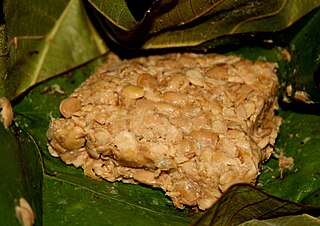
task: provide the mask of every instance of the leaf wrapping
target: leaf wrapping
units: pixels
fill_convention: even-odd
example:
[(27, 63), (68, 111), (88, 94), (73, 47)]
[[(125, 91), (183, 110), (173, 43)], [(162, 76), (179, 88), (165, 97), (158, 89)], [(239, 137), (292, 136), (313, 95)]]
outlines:
[(0, 80), (0, 84), (4, 84), (6, 90), (1, 92), (0, 96), (6, 96), (11, 99), (16, 97), (34, 85), (42, 81), (67, 71), (89, 61), (96, 57), (101, 55), (107, 51), (105, 44), (95, 30), (84, 10), (81, 0), (60, 0), (58, 4), (56, 1), (48, 1), (43, 5), (43, 1), (39, 0), (28, 2), (22, 0), (10, 1), (6, 0), (4, 3), (4, 12), (7, 19), (6, 24), (7, 30), (6, 34), (8, 42), (9, 54), (9, 60), (7, 64), (8, 76)]

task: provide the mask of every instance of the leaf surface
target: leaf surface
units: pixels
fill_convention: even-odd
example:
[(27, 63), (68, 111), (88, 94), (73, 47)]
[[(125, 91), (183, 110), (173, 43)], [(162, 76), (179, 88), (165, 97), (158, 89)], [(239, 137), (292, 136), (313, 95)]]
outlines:
[[(287, 81), (287, 86), (292, 86), (292, 92), (290, 93), (287, 92), (286, 95), (293, 100), (308, 103), (320, 103), (320, 32), (319, 28), (320, 16), (320, 10), (315, 10), (310, 16), (306, 23), (294, 37), (290, 43), (290, 50), (292, 57), (290, 68), (290, 76)], [(305, 98), (299, 97), (299, 93), (305, 93)]]
[[(7, 75), (6, 63), (7, 61), (6, 51), (5, 44), (6, 40), (5, 29), (6, 26), (3, 24), (1, 25), (0, 26), (0, 81), (3, 81)], [(3, 82), (0, 82), (0, 94), (3, 93), (5, 93), (6, 87), (5, 87)]]
[[(17, 103), (14, 109), (16, 114), (16, 122), (34, 138), (41, 149), (44, 166), (43, 193), (43, 219), (44, 225), (67, 225), (74, 224), (97, 225), (102, 223), (110, 225), (188, 225), (194, 218), (187, 216), (189, 209), (182, 211), (175, 209), (162, 191), (144, 186), (119, 183), (111, 183), (104, 181), (96, 181), (84, 176), (82, 170), (64, 164), (60, 159), (52, 157), (48, 152), (46, 145), (45, 135), (50, 119), (50, 113), (54, 117), (61, 117), (58, 110), (60, 102), (94, 71), (96, 65), (100, 64), (102, 59), (86, 64), (62, 77), (55, 78), (35, 87)], [(283, 106), (279, 114), (285, 119), (276, 146), (278, 150), (282, 150), (286, 156), (293, 157), (295, 161), (293, 169), (286, 169), (280, 172), (278, 168), (278, 159), (272, 158), (265, 166), (258, 183), (264, 190), (280, 197), (315, 205), (320, 205), (318, 201), (320, 184), (319, 179), (318, 149), (320, 144), (318, 127), (320, 128), (319, 114), (315, 111), (309, 112), (300, 112), (292, 107)], [(271, 48), (250, 47), (240, 49), (234, 53), (255, 59), (273, 61), (284, 64), (281, 49)], [(154, 1), (154, 4), (141, 13), (139, 22), (135, 15), (129, 18), (132, 23), (132, 30), (135, 26), (142, 27), (144, 18), (155, 15), (152, 10), (158, 3), (162, 7), (168, 7), (169, 1)], [(246, 207), (253, 199), (247, 197), (266, 197), (267, 203), (272, 199), (279, 208), (279, 198), (274, 200), (268, 195), (254, 189), (254, 192), (250, 191), (243, 197), (241, 191), (238, 198)], [(250, 211), (242, 215), (235, 214), (231, 222), (242, 222), (255, 212)], [(123, 20), (122, 15), (130, 14), (132, 10), (126, 5), (118, 12), (114, 11), (118, 16), (118, 21)], [(223, 15), (225, 9), (229, 9), (232, 5), (224, 1), (225, 5), (221, 3), (219, 12)], [(187, 28), (177, 20), (172, 26), (178, 26), (182, 30)], [(195, 37), (190, 33), (183, 33), (192, 38), (199, 36), (198, 30), (193, 30)], [(232, 204), (227, 207), (221, 201), (218, 205), (229, 209), (237, 206)], [(254, 21), (249, 21), (238, 28), (243, 28)], [(276, 210), (288, 213), (288, 209), (283, 210), (282, 207)], [(162, 47), (168, 47), (168, 42), (162, 42)], [(228, 218), (222, 217), (221, 221), (228, 222)], [(204, 15), (210, 16), (210, 11), (206, 11)], [(22, 40), (31, 43), (37, 40)], [(67, 54), (60, 59), (68, 58)], [(310, 3), (318, 3), (318, 1), (310, 1)], [(204, 31), (210, 30), (203, 26)], [(110, 23), (117, 23), (116, 19)], [(285, 201), (288, 205), (293, 203)], [(263, 211), (264, 206), (259, 205)], [(109, 4), (115, 4), (111, 0)], [(151, 10), (149, 15), (147, 10)], [(176, 42), (181, 42), (177, 38)], [(156, 32), (155, 35), (161, 34)], [(19, 41), (19, 45), (23, 43)]]
[[(35, 139), (43, 151), (43, 156), (45, 167), (43, 201), (44, 199), (44, 221), (46, 225), (53, 225), (60, 221), (62, 225), (67, 225), (73, 222), (84, 222), (88, 224), (99, 224), (99, 222), (108, 222), (105, 224), (142, 225), (159, 225), (159, 221), (164, 225), (186, 225), (194, 219), (187, 216), (188, 209), (184, 211), (177, 211), (160, 190), (138, 185), (124, 184), (120, 182), (112, 183), (104, 181), (96, 181), (84, 176), (82, 170), (64, 164), (59, 158), (55, 158), (50, 155), (46, 147), (45, 135), (50, 119), (50, 113), (55, 117), (60, 117), (58, 109), (60, 102), (94, 71), (95, 66), (102, 62), (99, 60), (93, 64), (79, 69), (65, 76), (56, 78), (36, 87), (15, 106), (16, 119)], [(318, 158), (312, 152), (311, 146), (316, 147), (320, 144), (317, 130), (319, 122), (319, 116), (299, 113), (283, 109), (280, 113), (285, 120), (277, 144), (277, 148), (287, 147), (286, 150), (295, 150), (292, 155), (284, 154), (295, 157), (295, 167), (299, 167), (299, 171), (284, 171), (281, 179), (277, 159), (270, 159), (258, 182), (263, 185), (263, 189), (275, 195), (297, 201), (305, 199), (320, 187), (319, 180), (314, 177), (308, 177), (304, 175), (318, 175)], [(282, 59), (278, 49), (271, 50), (267, 49), (244, 48), (238, 50), (237, 54), (263, 60), (278, 61)], [(310, 151), (302, 153), (299, 150), (305, 137), (312, 138), (303, 146)], [(290, 139), (291, 135), (299, 132), (299, 137), (294, 136)], [(311, 144), (308, 148), (308, 142), (313, 140)], [(309, 155), (313, 155), (312, 162)], [(309, 165), (304, 164), (307, 160)], [(58, 84), (60, 89), (56, 89)], [(75, 217), (80, 215), (85, 217)], [(318, 204), (305, 202), (309, 204)], [(282, 181), (290, 181), (285, 183)]]
[(298, 226), (305, 225), (312, 226), (316, 226), (320, 225), (320, 219), (311, 216), (306, 214), (301, 215), (293, 216), (288, 216), (276, 218), (268, 220), (252, 220), (241, 224), (238, 226)]
[(125, 30), (130, 30), (134, 29), (137, 25), (137, 21), (135, 20), (128, 7), (126, 3), (126, 1), (122, 0), (106, 1), (102, 0), (89, 0), (90, 4), (95, 8), (96, 8), (98, 12), (102, 14), (106, 19), (119, 28)]
[[(170, 30), (164, 32), (153, 36), (143, 44), (144, 48), (188, 47), (189, 46), (196, 46), (209, 41), (217, 39), (215, 38), (225, 37), (224, 41), (228, 44), (228, 37), (232, 38), (232, 35), (236, 34), (266, 32), (272, 32), (279, 31), (288, 27), (300, 18), (308, 13), (313, 9), (320, 6), (319, 1), (308, 1), (305, 6), (301, 1), (260, 1), (260, 2), (244, 4), (235, 9), (230, 4), (222, 5), (224, 7), (228, 6), (229, 8), (216, 9), (218, 13), (213, 12), (209, 19), (201, 23), (196, 23), (195, 26), (186, 26), (186, 28)], [(211, 49), (217, 45), (211, 45)]]
[(320, 207), (315, 207), (305, 206), (277, 198), (259, 190), (257, 188), (247, 184), (238, 184), (230, 187), (217, 203), (215, 204), (195, 221), (194, 221), (192, 225), (200, 226), (213, 225), (238, 225), (244, 222), (254, 219), (270, 219), (309, 211), (319, 215), (320, 211)]
[[(187, 216), (189, 210), (181, 211), (174, 208), (170, 200), (166, 198), (164, 194), (161, 190), (143, 186), (118, 183), (110, 183), (106, 181), (97, 181), (84, 176), (83, 171), (67, 165), (62, 162), (59, 158), (55, 158), (50, 155), (46, 147), (45, 134), (49, 124), (51, 112), (54, 117), (60, 117), (58, 109), (60, 101), (70, 93), (86, 78), (93, 72), (94, 64), (80, 69), (71, 74), (48, 81), (34, 88), (19, 104), (15, 106), (16, 119), (18, 123), (24, 126), (34, 137), (43, 151), (43, 159), (45, 168), (43, 193), (44, 225), (56, 225), (58, 221), (60, 225), (69, 225), (76, 222), (87, 225), (91, 224), (96, 225), (104, 222), (109, 225), (186, 225), (194, 219)], [(58, 83), (63, 93), (52, 91)]]
[[(319, 115), (305, 114), (297, 112), (285, 111), (280, 111), (281, 115), (284, 119), (277, 143), (277, 150), (287, 157), (292, 157), (294, 160), (294, 164), (292, 169), (287, 169), (279, 170), (278, 165), (278, 159), (273, 158), (264, 166), (264, 170), (259, 179), (262, 188), (267, 191), (279, 197), (298, 202), (300, 202), (310, 194), (320, 190), (320, 172), (319, 167), (320, 151), (320, 120)], [(311, 203), (305, 202), (307, 204), (320, 205), (320, 199), (315, 197)]]
[(6, 92), (1, 92), (0, 96), (6, 96), (12, 99), (16, 97), (37, 83), (76, 67), (106, 52), (107, 48), (93, 27), (86, 13), (80, 0), (72, 0), (46, 1), (45, 5), (42, 0), (28, 1), (18, 0), (12, 1), (6, 0), (4, 3), (4, 12), (7, 19), (6, 24), (7, 30), (6, 34), (9, 48), (8, 76), (0, 81), (6, 88)]
[(26, 199), (31, 206), (36, 217), (35, 225), (42, 225), (42, 182), (43, 168), (40, 153), (38, 147), (33, 139), (26, 133), (14, 125), (11, 126), (10, 129), (5, 129), (2, 123), (0, 123), (0, 144), (1, 148), (0, 155), (1, 162), (0, 167), (0, 176), (1, 180), (0, 187), (0, 217), (2, 225), (20, 225), (15, 212), (15, 207), (19, 205), (19, 199), (22, 198)]
[[(118, 0), (113, 2), (98, 0), (89, 0), (90, 4), (94, 7), (100, 16), (100, 19), (106, 28), (106, 31), (111, 39), (125, 46), (134, 47), (139, 43), (146, 49), (159, 48), (196, 46), (219, 37), (242, 33), (273, 32), (287, 28), (299, 19), (314, 9), (320, 6), (320, 2), (316, 0), (304, 1), (273, 0), (269, 1), (233, 0), (200, 0), (153, 1), (153, 3), (145, 13), (141, 20), (137, 21), (130, 11), (130, 5), (124, 0)], [(132, 7), (140, 8), (139, 5), (131, 6)]]

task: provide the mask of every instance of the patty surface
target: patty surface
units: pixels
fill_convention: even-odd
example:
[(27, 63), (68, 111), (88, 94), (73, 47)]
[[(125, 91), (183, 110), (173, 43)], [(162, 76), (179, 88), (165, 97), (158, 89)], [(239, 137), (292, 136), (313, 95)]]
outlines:
[(96, 179), (102, 178), (112, 182), (117, 181), (146, 184), (163, 189), (166, 195), (170, 197), (176, 207), (182, 208), (186, 205), (207, 209), (232, 185), (239, 182), (253, 183), (259, 173), (260, 163), (270, 157), (281, 122), (280, 117), (276, 116), (278, 83), (275, 64), (266, 62), (254, 62), (235, 56), (228, 56), (215, 54), (171, 53), (172, 54), (159, 55), (123, 60), (111, 54), (107, 62), (100, 66), (97, 71), (60, 104), (60, 111), (63, 117), (58, 119), (52, 119), (47, 134), (48, 149), (53, 156), (60, 157), (65, 163), (84, 168), (84, 174)]

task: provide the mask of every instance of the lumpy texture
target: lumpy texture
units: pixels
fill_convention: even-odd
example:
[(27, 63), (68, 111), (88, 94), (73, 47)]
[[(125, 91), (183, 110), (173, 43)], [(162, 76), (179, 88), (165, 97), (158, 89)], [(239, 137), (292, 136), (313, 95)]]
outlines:
[(58, 119), (52, 119), (47, 132), (48, 147), (51, 154), (62, 159), (65, 163), (84, 168), (85, 174), (92, 178), (145, 184), (163, 189), (176, 207), (197, 206), (203, 210), (208, 208), (232, 185), (239, 182), (254, 183), (259, 171), (260, 163), (270, 157), (278, 132), (281, 120), (274, 112), (277, 108), (277, 98), (278, 82), (274, 64), (265, 62), (254, 62), (235, 56), (228, 56), (213, 54), (176, 53), (122, 60), (111, 54), (108, 61), (101, 66), (94, 74), (61, 103), (60, 110), (63, 117)]

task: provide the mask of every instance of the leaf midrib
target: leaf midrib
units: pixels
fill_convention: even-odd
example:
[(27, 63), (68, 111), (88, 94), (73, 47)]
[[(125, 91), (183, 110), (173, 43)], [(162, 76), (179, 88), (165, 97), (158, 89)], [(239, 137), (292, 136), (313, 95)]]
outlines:
[(33, 79), (31, 82), (31, 84), (36, 84), (40, 76), (40, 72), (44, 63), (46, 57), (51, 45), (51, 43), (54, 39), (60, 27), (62, 22), (66, 16), (68, 12), (74, 3), (76, 1), (80, 1), (78, 0), (70, 0), (66, 7), (63, 11), (53, 27), (53, 28), (47, 37), (46, 35), (44, 47), (39, 56), (39, 61), (35, 70), (34, 74)]
[(284, 9), (288, 2), (289, 1), (283, 1), (283, 3), (279, 8), (279, 9), (273, 12), (261, 15), (254, 17), (252, 17), (246, 20), (242, 21), (235, 26), (234, 27), (229, 33), (230, 34), (234, 34), (240, 27), (249, 22), (252, 21), (267, 18), (265, 17), (270, 17), (274, 16), (278, 14)]

